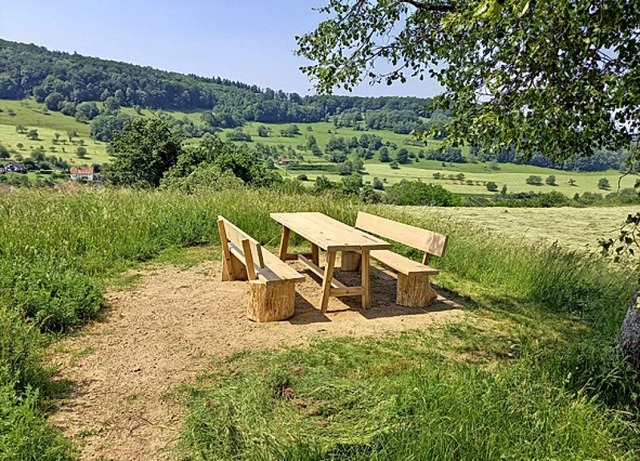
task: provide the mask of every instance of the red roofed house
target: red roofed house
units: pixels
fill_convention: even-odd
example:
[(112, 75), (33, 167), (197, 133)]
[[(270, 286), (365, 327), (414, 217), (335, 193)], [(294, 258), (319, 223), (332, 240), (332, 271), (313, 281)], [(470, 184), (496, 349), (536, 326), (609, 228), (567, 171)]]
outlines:
[(94, 168), (91, 166), (85, 166), (78, 167), (70, 167), (70, 178), (73, 180), (77, 180), (94, 181)]

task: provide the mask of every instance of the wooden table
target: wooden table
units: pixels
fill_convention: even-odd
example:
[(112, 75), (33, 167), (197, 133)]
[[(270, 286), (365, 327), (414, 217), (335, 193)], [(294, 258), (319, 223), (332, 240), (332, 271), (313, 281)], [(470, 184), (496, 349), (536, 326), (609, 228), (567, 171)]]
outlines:
[[(330, 296), (361, 296), (363, 308), (370, 308), (370, 250), (377, 250), (390, 249), (391, 245), (387, 242), (343, 223), (318, 212), (303, 212), (299, 213), (271, 213), (271, 218), (283, 225), (283, 230), (279, 258), (284, 261), (291, 260), (299, 260), (307, 265), (311, 270), (322, 278), (322, 291), (321, 312), (326, 312)], [(342, 251), (342, 261), (341, 266), (343, 270), (356, 270), (360, 266), (362, 285), (355, 287), (348, 287), (333, 278), (337, 251)], [(289, 236), (292, 231), (311, 242), (311, 253), (293, 254), (288, 253)], [(326, 266), (323, 270), (319, 265), (319, 249), (327, 251)]]

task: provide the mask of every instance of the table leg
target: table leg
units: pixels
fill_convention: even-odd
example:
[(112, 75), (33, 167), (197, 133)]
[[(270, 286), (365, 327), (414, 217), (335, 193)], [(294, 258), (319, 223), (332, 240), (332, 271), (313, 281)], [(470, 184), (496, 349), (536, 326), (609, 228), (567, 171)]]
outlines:
[(311, 260), (315, 265), (319, 266), (319, 248), (316, 244), (312, 243), (311, 246)]
[(371, 303), (370, 296), (370, 256), (368, 250), (363, 250), (361, 254), (361, 267), (362, 287), (363, 291), (362, 296), (362, 308), (366, 309), (370, 308)]
[(332, 282), (333, 280), (333, 274), (336, 258), (336, 251), (327, 251), (327, 258), (323, 281), (322, 288), (323, 293), (321, 303), (321, 312), (324, 313), (327, 311)]
[(282, 261), (286, 261), (287, 260), (289, 237), (290, 233), (290, 229), (285, 226), (283, 226), (283, 231), (281, 239), (280, 249), (280, 253), (279, 256)]

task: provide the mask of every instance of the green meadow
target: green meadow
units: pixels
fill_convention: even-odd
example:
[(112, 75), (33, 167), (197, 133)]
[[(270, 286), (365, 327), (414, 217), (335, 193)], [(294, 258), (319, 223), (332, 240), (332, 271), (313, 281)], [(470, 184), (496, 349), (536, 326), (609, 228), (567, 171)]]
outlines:
[[(81, 188), (74, 192), (19, 190), (0, 201), (0, 247), (0, 377), (0, 416), (11, 424), (0, 424), (0, 453), (11, 453), (10, 459), (73, 460), (71, 445), (44, 423), (44, 415), (63, 391), (52, 384), (42, 345), (93, 318), (102, 306), (105, 287), (117, 281), (122, 271), (171, 252), (169, 261), (179, 259), (180, 249), (195, 244), (211, 244), (210, 259), (219, 258), (215, 218), (220, 213), (272, 249), (278, 246), (280, 228), (269, 216), (270, 211), (320, 211), (352, 225), (358, 209), (444, 233), (451, 238), (446, 254), (434, 262), (441, 271), (436, 285), (465, 299), (465, 320), (435, 331), (419, 331), (358, 339), (341, 339), (312, 343), (309, 347), (240, 354), (212, 364), (208, 372), (174, 393), (186, 407), (185, 428), (178, 451), (183, 459), (301, 460), (476, 459), (638, 459), (638, 380), (617, 357), (613, 343), (635, 284), (633, 274), (589, 254), (555, 245), (510, 238), (442, 215), (442, 210), (367, 205), (331, 196), (292, 195), (275, 190), (240, 190), (192, 195), (163, 191), (142, 191)], [(547, 210), (538, 219), (558, 228), (561, 217)], [(400, 245), (396, 250), (416, 258), (420, 255)], [(562, 237), (571, 240), (576, 228)]]
[[(587, 192), (606, 194), (611, 191), (634, 187), (636, 176), (621, 177), (619, 172), (612, 170), (605, 172), (572, 172), (526, 165), (479, 163), (469, 163), (461, 164), (420, 159), (394, 169), (387, 163), (381, 163), (376, 157), (365, 161), (364, 182), (370, 184), (375, 176), (391, 185), (403, 179), (418, 180), (438, 184), (455, 193), (466, 195), (492, 196), (486, 188), (486, 182), (495, 182), (500, 189), (505, 185), (508, 192), (545, 192), (558, 191), (569, 197)], [(44, 105), (30, 100), (13, 101), (0, 99), (0, 144), (11, 151), (27, 157), (32, 149), (42, 147), (47, 155), (61, 157), (73, 165), (109, 163), (105, 143), (89, 138), (90, 126), (58, 112), (47, 111)], [(341, 177), (335, 172), (335, 164), (331, 164), (323, 157), (315, 157), (305, 149), (308, 136), (313, 135), (322, 151), (332, 136), (340, 136), (348, 140), (366, 133), (376, 134), (387, 142), (416, 154), (421, 150), (436, 149), (442, 145), (440, 141), (428, 141), (425, 146), (416, 146), (409, 135), (396, 134), (388, 130), (370, 131), (360, 131), (344, 127), (336, 128), (332, 122), (299, 123), (300, 134), (293, 137), (285, 137), (279, 132), (289, 124), (247, 123), (242, 129), (253, 137), (250, 146), (259, 143), (284, 149), (291, 148), (303, 159), (295, 169), (280, 168), (283, 176), (293, 178), (303, 174), (307, 176), (309, 185), (318, 175), (324, 175), (335, 181), (339, 181)], [(178, 120), (185, 117), (200, 124), (200, 112), (189, 112), (165, 111)], [(31, 140), (16, 131), (18, 125), (38, 130), (38, 140)], [(158, 113), (144, 108), (139, 115), (131, 108), (122, 108), (127, 115), (151, 117)], [(543, 185), (535, 186), (527, 184), (526, 179), (531, 175), (541, 176)], [(611, 185), (611, 190), (600, 190), (597, 182), (602, 178), (607, 178)], [(85, 159), (77, 158), (76, 149), (82, 145), (88, 150)], [(266, 126), (269, 130), (269, 137), (258, 137), (258, 126)], [(545, 185), (544, 180), (551, 175), (556, 176), (556, 186)], [(78, 135), (70, 142), (67, 136), (67, 131), (75, 131)], [(464, 174), (464, 180), (449, 178), (460, 174)], [(226, 140), (226, 133), (233, 130), (222, 130), (221, 137)], [(198, 139), (189, 139), (188, 144), (198, 143)], [(396, 150), (390, 148), (390, 156), (394, 158)], [(443, 179), (434, 179), (433, 175), (439, 173)], [(54, 143), (56, 132), (59, 136), (59, 141)]]

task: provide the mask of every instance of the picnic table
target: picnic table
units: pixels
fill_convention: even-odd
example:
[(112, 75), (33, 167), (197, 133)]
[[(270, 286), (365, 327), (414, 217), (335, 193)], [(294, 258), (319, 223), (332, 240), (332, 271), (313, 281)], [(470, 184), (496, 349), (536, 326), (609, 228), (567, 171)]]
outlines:
[[(271, 213), (271, 218), (283, 225), (283, 230), (279, 256), (282, 261), (298, 260), (307, 265), (310, 270), (322, 278), (322, 291), (321, 312), (326, 312), (330, 296), (338, 297), (347, 296), (360, 296), (363, 308), (370, 308), (370, 250), (389, 250), (392, 246), (385, 241), (334, 219), (319, 212), (301, 212), (297, 213)], [(347, 286), (333, 277), (337, 251), (342, 251), (341, 266), (342, 270), (356, 270), (359, 266), (361, 273), (361, 286)], [(288, 253), (289, 236), (291, 231), (311, 242), (311, 253)], [(324, 269), (319, 266), (319, 250), (327, 251), (326, 264)]]

